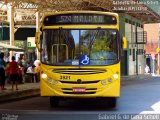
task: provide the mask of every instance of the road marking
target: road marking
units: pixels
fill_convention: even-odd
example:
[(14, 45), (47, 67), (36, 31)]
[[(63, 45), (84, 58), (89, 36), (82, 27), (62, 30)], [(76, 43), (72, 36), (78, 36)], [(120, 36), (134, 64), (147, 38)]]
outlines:
[(151, 106), (151, 108), (154, 110), (152, 111), (143, 111), (139, 114), (155, 114), (160, 113), (160, 101), (156, 103)]
[(150, 118), (147, 120), (151, 119), (149, 120), (152, 120), (153, 117), (153, 120), (159, 120), (160, 116), (159, 117), (160, 111), (160, 101), (158, 102), (157, 102), (150, 107), (154, 110), (152, 111), (143, 111), (139, 113), (139, 114), (134, 116), (131, 120), (137, 120), (137, 118)]
[(160, 112), (160, 101), (151, 106), (151, 108), (155, 111)]

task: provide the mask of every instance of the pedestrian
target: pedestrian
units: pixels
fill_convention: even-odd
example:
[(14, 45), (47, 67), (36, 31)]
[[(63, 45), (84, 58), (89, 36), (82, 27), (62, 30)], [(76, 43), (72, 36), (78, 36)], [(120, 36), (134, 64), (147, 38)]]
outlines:
[(34, 65), (37, 66), (40, 64), (40, 59), (39, 61), (38, 59), (34, 61)]
[(19, 64), (18, 65), (18, 69), (19, 67), (18, 72), (18, 79), (20, 84), (23, 84), (23, 80), (24, 70), (22, 63), (21, 63)]
[(34, 83), (35, 77), (35, 65), (33, 64), (32, 66), (28, 67), (28, 68), (26, 73), (31, 76), (32, 83)]
[(9, 75), (10, 73), (9, 64), (9, 60), (7, 63), (6, 61), (5, 70), (5, 76), (7, 83), (10, 83)]
[(4, 60), (6, 63), (9, 62), (9, 53), (5, 53), (4, 56)]
[(39, 82), (40, 80), (40, 64), (39, 62), (35, 68), (35, 76), (36, 82)]
[(0, 53), (0, 84), (1, 90), (5, 90), (7, 88), (4, 88), (5, 84), (5, 69), (4, 71), (5, 64), (4, 57), (4, 53)]
[(16, 84), (16, 90), (18, 90), (18, 65), (16, 61), (15, 62), (15, 58), (16, 57), (12, 56), (12, 61), (10, 63), (10, 80), (12, 84), (12, 90), (14, 90), (14, 84)]
[(23, 66), (25, 67), (27, 63), (27, 59), (24, 55), (21, 60)]
[(145, 73), (148, 74), (150, 73), (150, 69), (148, 65), (146, 65), (145, 69)]

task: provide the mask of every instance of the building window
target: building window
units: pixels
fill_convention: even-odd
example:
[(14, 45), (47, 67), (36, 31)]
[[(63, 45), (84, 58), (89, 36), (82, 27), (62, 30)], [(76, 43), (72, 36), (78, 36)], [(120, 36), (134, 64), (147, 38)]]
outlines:
[(141, 28), (145, 28), (144, 27), (141, 23)]
[(133, 61), (135, 61), (135, 49), (133, 49)]
[(139, 27), (141, 25), (138, 23), (136, 23), (136, 26)]
[(132, 49), (129, 50), (129, 55), (132, 55)]
[(125, 19), (125, 22), (128, 23), (129, 23), (129, 21), (126, 17)]
[(137, 49), (137, 55), (143, 55), (143, 49)]
[(133, 20), (132, 25), (135, 25), (135, 22)]

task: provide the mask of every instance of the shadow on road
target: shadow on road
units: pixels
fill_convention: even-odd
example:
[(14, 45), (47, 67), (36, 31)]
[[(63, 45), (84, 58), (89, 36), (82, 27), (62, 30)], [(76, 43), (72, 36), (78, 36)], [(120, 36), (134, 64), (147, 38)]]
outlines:
[(95, 99), (93, 98), (91, 99), (70, 99), (64, 100), (63, 98), (60, 102), (58, 107), (51, 108), (51, 110), (55, 110), (55, 109), (59, 111), (60, 110), (67, 110), (82, 111), (98, 111), (96, 110), (104, 111), (102, 110), (112, 111), (112, 110), (114, 111), (118, 108), (111, 108), (108, 103), (106, 99), (104, 98), (98, 99), (100, 98)]

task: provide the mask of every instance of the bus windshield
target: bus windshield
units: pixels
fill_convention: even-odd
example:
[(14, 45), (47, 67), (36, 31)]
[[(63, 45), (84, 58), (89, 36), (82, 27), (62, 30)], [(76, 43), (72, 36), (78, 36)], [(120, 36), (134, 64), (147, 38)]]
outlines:
[(41, 46), (42, 50), (41, 55), (41, 59), (42, 63), (52, 65), (63, 65), (61, 66), (68, 65), (73, 65), (77, 66), (81, 65), (85, 66), (108, 65), (115, 64), (118, 62), (119, 58), (119, 44), (118, 46), (119, 40), (118, 35), (118, 31), (114, 29), (103, 29), (99, 28), (95, 29), (65, 29), (59, 28), (61, 29), (47, 29), (43, 30), (43, 38), (41, 41)]

